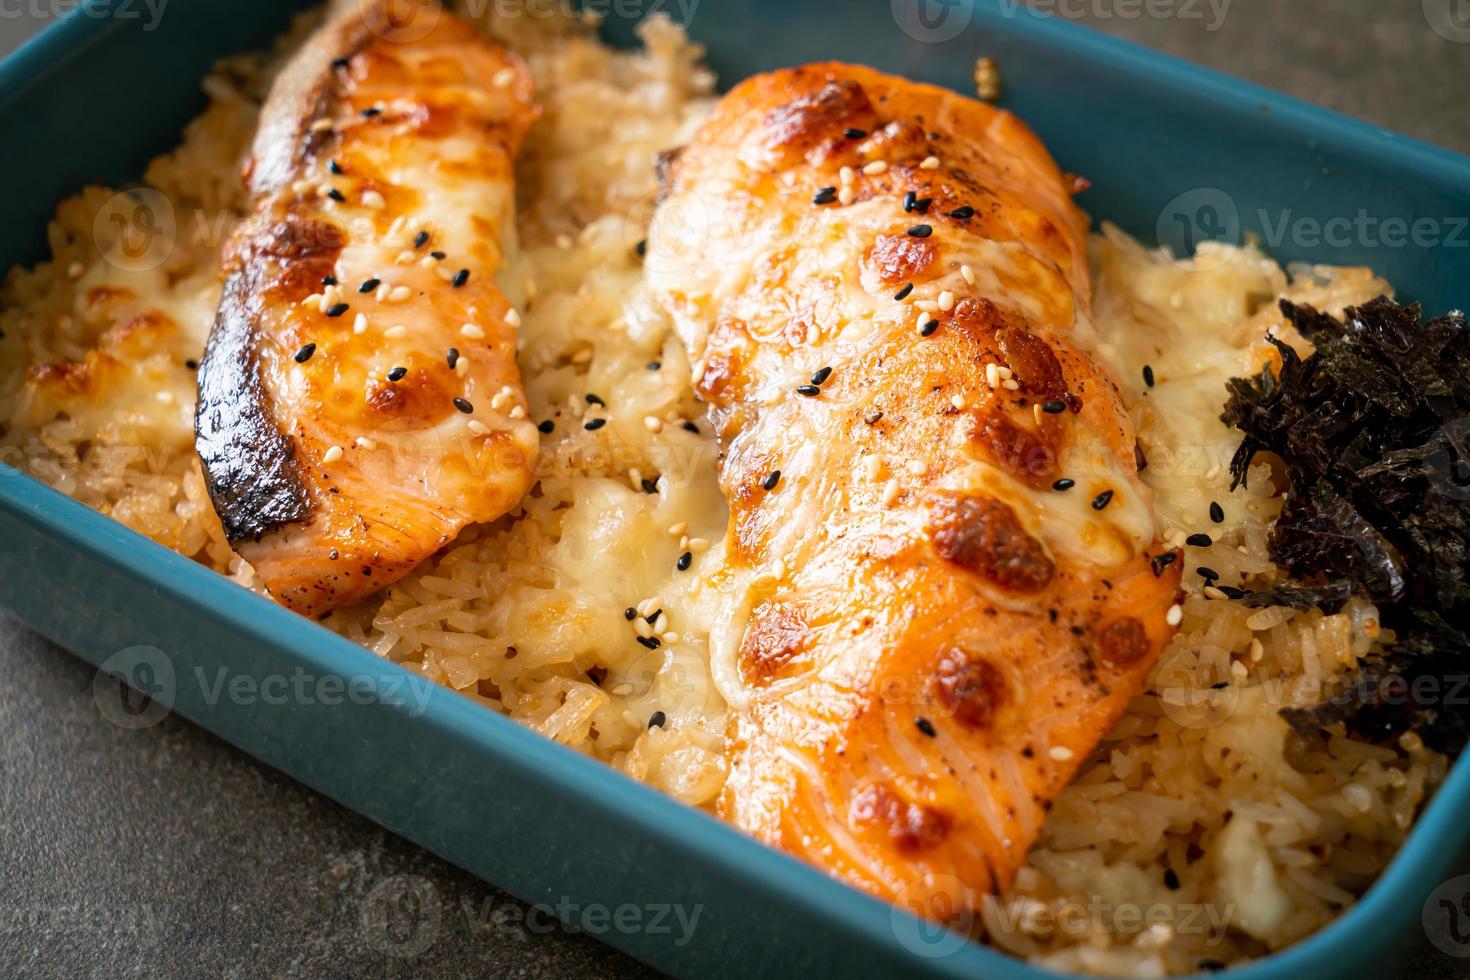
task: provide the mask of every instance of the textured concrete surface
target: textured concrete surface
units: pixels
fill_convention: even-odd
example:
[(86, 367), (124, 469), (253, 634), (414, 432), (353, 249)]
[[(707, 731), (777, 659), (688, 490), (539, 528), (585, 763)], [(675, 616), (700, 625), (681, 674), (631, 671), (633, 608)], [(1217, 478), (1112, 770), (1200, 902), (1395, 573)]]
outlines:
[[(123, 730), (106, 721), (93, 698), (93, 670), (12, 623), (0, 622), (0, 924), (0, 973), (48, 976), (636, 976), (650, 971), (590, 939), (557, 928), (502, 893), (270, 770), (202, 731), (172, 717), (142, 731)], [(1047, 10), (1454, 149), (1470, 153), (1470, 0), (1155, 0), (1037, 0)], [(0, 53), (37, 27), (49, 5), (0, 3)], [(1426, 948), (1399, 964), (1410, 975), (1470, 977), (1466, 962)]]

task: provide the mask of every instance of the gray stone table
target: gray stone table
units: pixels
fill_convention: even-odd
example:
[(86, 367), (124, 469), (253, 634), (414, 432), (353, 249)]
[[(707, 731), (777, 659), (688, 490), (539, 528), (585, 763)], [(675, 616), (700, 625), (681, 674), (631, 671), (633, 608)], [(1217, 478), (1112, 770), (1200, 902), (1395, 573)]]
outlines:
[[(11, 622), (0, 622), (0, 973), (46, 976), (637, 976), (651, 971), (589, 938), (554, 927), (502, 893), (292, 781), (176, 717), (142, 731), (121, 730), (102, 718), (92, 698), (93, 670)], [(1037, 7), (1460, 151), (1470, 151), (1470, 0), (1052, 0)], [(0, 54), (42, 25), (37, 17), (53, 3), (0, 3)], [(1470, 977), (1464, 962), (1424, 949), (1401, 964), (1414, 975)], [(412, 911), (405, 926), (374, 915), (384, 908)], [(1438, 33), (1430, 27), (1436, 10), (1459, 15)]]

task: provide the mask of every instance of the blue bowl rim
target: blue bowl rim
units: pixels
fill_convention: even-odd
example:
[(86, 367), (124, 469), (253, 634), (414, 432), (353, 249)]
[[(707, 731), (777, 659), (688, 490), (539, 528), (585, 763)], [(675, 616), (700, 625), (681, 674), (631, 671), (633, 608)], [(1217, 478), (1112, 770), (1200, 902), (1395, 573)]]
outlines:
[[(474, 742), (476, 751), (518, 757), (559, 787), (592, 797), (653, 839), (663, 839), (720, 864), (729, 874), (759, 881), (766, 889), (855, 934), (892, 934), (896, 920), (922, 929), (917, 920), (743, 834), (706, 813), (684, 805), (600, 763), (463, 698), (436, 698), (418, 719)], [(235, 630), (271, 643), (290, 645), (307, 669), (341, 675), (413, 676), (407, 670), (162, 546), (1, 462), (0, 505), (97, 558), (154, 584), (176, 602), (203, 608)], [(1022, 6), (1010, 18), (1026, 22), (1022, 29), (1069, 55), (1162, 84), (1194, 91), (1203, 101), (1237, 110), (1264, 110), (1321, 140), (1353, 144), (1392, 158), (1407, 172), (1432, 175), (1447, 182), (1470, 182), (1470, 157), (1141, 46)], [(1470, 764), (1458, 759), (1387, 868), (1355, 904), (1317, 932), (1287, 948), (1228, 972), (1241, 980), (1285, 980), (1358, 957), (1358, 930), (1376, 930), (1395, 917), (1401, 896), (1440, 876), (1469, 829), (1459, 815), (1459, 803), (1470, 802)], [(0, 60), (0, 89), (15, 99), (56, 65), (101, 42), (122, 23), (105, 12), (125, 0), (85, 0)], [(925, 965), (957, 977), (990, 976), (1020, 980), (1075, 977), (1032, 965), (992, 947), (972, 942), (957, 953)]]

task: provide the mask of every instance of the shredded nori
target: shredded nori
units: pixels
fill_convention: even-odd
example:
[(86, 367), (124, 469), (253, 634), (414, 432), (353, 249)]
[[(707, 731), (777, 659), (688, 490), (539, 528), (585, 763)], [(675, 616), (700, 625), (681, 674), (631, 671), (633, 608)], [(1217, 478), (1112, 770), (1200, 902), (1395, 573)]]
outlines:
[(1289, 346), (1270, 336), (1283, 361), (1278, 372), (1268, 366), (1256, 377), (1232, 379), (1222, 420), (1246, 434), (1231, 463), (1234, 487), (1244, 483), (1255, 454), (1266, 450), (1281, 458), (1290, 481), (1284, 509), (1269, 539), (1270, 557), (1300, 583), (1245, 595), (1246, 604), (1314, 605), (1333, 612), (1353, 593), (1371, 597), (1395, 639), (1367, 657), (1345, 687), (1316, 707), (1282, 712), (1293, 725), (1304, 730), (1339, 722), (1360, 737), (1383, 741), (1411, 728), (1439, 750), (1458, 754), (1470, 735), (1470, 657), (1470, 370), (1470, 329), (1462, 312), (1420, 322), (1421, 310), (1382, 297), (1346, 311), (1343, 320), (1282, 300), (1281, 311), (1316, 348), (1305, 361)]

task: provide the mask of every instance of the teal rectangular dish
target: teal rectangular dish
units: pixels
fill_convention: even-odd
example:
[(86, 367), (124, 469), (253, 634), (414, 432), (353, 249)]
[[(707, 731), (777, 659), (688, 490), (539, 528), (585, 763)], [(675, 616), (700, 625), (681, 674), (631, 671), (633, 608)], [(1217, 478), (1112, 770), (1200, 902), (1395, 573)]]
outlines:
[[(304, 783), (532, 903), (699, 907), (698, 929), (590, 930), (624, 951), (673, 974), (707, 976), (890, 975), (1024, 979), (1049, 975), (894, 910), (443, 688), (407, 692), (409, 673), (0, 464), (0, 603), (57, 643), (140, 684), (179, 713)], [(1080, 199), (1086, 209), (1142, 238), (1187, 248), (1203, 238), (1259, 234), (1275, 258), (1370, 266), (1435, 313), (1462, 306), (1470, 292), (1470, 234), (1461, 223), (1470, 212), (1470, 160), (997, 0), (703, 1), (601, 5), (612, 41), (628, 42), (637, 10), (695, 11), (687, 26), (725, 83), (773, 66), (836, 57), (969, 91), (975, 56), (993, 54), (1003, 66), (1008, 106), (1037, 131), (1064, 168), (1086, 172), (1094, 187)], [(45, 258), (45, 226), (58, 201), (90, 182), (118, 185), (138, 179), (148, 159), (176, 144), (180, 129), (204, 104), (198, 83), (219, 56), (266, 46), (310, 0), (174, 0), (155, 23), (136, 0), (90, 0), (0, 64), (0, 176), (8, 187), (0, 226), (0, 269)], [(1391, 954), (1418, 923), (1426, 895), (1445, 878), (1470, 829), (1470, 768), (1462, 762), (1452, 772), (1387, 872), (1349, 913), (1299, 945), (1231, 974), (1245, 979), (1362, 975)], [(152, 649), (178, 674), (353, 679), (355, 697), (232, 701), (137, 668), (151, 664)], [(1323, 234), (1279, 234), (1287, 220), (1315, 222)], [(1431, 244), (1412, 232), (1421, 221), (1434, 223)], [(1343, 221), (1359, 222), (1351, 235), (1327, 233)]]

